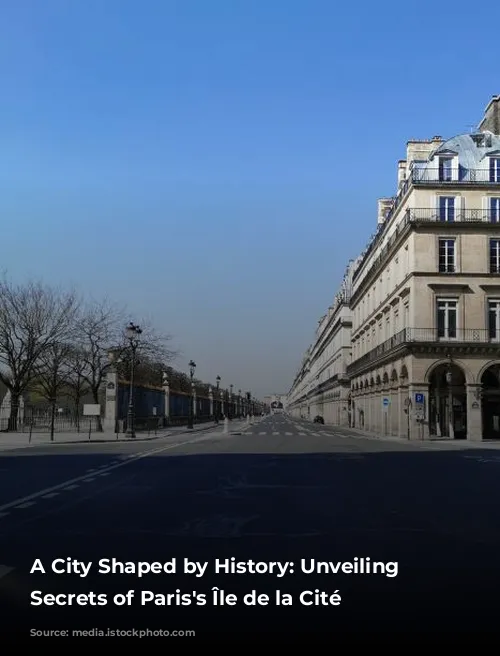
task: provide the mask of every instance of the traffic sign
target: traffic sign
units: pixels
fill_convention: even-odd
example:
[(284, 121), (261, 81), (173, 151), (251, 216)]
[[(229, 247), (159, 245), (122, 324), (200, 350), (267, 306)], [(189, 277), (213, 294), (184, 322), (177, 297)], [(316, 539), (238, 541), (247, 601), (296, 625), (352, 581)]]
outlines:
[(415, 393), (415, 403), (419, 405), (423, 405), (424, 404), (424, 400), (425, 398), (423, 393)]
[(387, 397), (383, 397), (382, 403), (384, 408), (387, 408), (390, 404), (390, 399)]

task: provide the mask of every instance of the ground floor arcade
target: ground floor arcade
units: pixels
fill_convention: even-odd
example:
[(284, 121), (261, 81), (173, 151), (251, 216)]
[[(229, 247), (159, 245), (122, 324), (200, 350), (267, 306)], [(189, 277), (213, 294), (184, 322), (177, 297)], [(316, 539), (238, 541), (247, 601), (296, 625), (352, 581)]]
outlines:
[(450, 352), (431, 354), (412, 354), (367, 371), (359, 372), (351, 378), (351, 425), (371, 432), (411, 439), (449, 438), (477, 441), (500, 438), (500, 359), (464, 352)]

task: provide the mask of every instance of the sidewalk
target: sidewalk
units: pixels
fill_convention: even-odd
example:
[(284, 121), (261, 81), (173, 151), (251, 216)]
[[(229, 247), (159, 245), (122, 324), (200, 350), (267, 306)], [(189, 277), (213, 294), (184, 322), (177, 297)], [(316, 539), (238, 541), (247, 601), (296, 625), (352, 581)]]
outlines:
[(422, 440), (418, 439), (409, 440), (406, 438), (395, 436), (386, 435), (364, 431), (357, 428), (338, 427), (328, 426), (335, 428), (342, 429), (358, 435), (352, 435), (353, 439), (357, 437), (368, 440), (372, 439), (416, 446), (424, 446), (447, 447), (461, 449), (485, 449), (500, 450), (500, 441), (480, 441), (456, 440), (445, 438), (435, 438)]
[[(130, 438), (122, 434), (117, 435), (111, 432), (91, 433), (90, 437), (84, 432), (55, 432), (53, 442), (50, 438), (50, 433), (32, 433), (30, 442), (29, 433), (0, 433), (0, 451), (21, 448), (68, 444), (125, 443), (148, 442), (171, 436), (194, 434), (205, 431), (223, 431), (223, 421), (217, 425), (212, 422), (207, 422), (195, 425), (193, 429), (189, 429), (185, 426), (174, 427), (157, 430), (156, 435), (153, 430), (148, 436), (148, 431), (138, 432), (136, 438)], [(230, 432), (234, 431), (232, 425), (241, 422), (230, 422)]]

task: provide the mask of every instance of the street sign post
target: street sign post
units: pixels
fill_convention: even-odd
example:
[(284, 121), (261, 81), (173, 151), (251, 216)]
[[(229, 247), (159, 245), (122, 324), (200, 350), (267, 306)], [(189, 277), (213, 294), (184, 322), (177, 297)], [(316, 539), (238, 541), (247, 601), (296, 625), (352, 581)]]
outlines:
[(425, 418), (425, 397), (424, 393), (415, 393), (414, 400), (415, 398), (415, 419), (418, 421), (423, 421)]
[(390, 404), (390, 400), (389, 397), (383, 397), (382, 402), (383, 408), (387, 413)]

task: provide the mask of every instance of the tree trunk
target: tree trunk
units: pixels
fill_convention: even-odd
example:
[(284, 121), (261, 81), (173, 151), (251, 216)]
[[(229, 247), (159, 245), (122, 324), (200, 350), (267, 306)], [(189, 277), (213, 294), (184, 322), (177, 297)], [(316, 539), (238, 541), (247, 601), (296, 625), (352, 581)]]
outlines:
[(51, 420), (50, 437), (51, 441), (54, 441), (55, 426), (56, 404), (56, 400), (52, 400), (51, 407)]
[[(102, 420), (100, 415), (96, 417), (96, 429), (95, 427), (96, 432), (103, 432)], [(99, 387), (92, 389), (92, 392), (94, 403), (98, 405), (99, 403)], [(90, 417), (90, 421), (92, 420)]]
[(76, 391), (75, 397), (74, 402), (75, 400), (75, 418), (77, 430), (78, 434), (80, 431), (80, 413), (79, 415), (80, 407), (80, 395), (79, 391)]
[(17, 432), (18, 428), (18, 424), (19, 404), (20, 394), (11, 390), (11, 402), (10, 413), (8, 421), (8, 432)]

